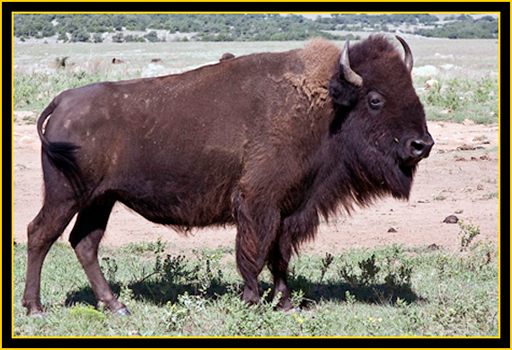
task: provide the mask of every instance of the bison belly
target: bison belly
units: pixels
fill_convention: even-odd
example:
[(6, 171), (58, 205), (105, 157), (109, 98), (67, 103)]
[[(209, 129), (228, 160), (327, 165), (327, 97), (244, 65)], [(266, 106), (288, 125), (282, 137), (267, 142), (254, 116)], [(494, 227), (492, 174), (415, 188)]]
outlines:
[(180, 157), (169, 157), (163, 160), (148, 156), (140, 162), (140, 166), (125, 171), (108, 185), (119, 196), (118, 200), (151, 221), (168, 225), (201, 227), (216, 224), (224, 224), (232, 222), (231, 197), (241, 173), (241, 165), (237, 158), (224, 154), (212, 154), (206, 153), (194, 158), (184, 155)]

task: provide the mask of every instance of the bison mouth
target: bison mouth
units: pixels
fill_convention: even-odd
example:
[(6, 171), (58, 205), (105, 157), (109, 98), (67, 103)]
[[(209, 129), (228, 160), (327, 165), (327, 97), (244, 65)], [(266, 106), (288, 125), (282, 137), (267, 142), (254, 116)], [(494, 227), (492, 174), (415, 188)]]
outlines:
[(386, 180), (385, 181), (387, 192), (391, 194), (394, 198), (399, 199), (408, 199), (412, 185), (413, 179), (414, 174), (417, 168), (417, 164), (405, 166), (400, 164), (397, 168), (396, 164), (390, 172), (385, 176)]
[(412, 185), (413, 177), (418, 165), (421, 160), (428, 157), (433, 146), (434, 142), (430, 134), (428, 132), (419, 138), (411, 138), (407, 140), (398, 157), (398, 164), (399, 174), (396, 175), (397, 182), (389, 181), (390, 186), (393, 197), (407, 199), (409, 198), (410, 190)]

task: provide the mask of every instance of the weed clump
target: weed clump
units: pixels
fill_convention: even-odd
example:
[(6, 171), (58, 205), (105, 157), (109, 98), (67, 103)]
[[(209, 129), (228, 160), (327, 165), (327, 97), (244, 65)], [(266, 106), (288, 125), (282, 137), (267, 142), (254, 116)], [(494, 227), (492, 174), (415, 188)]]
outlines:
[(393, 294), (393, 291), (397, 291), (411, 288), (411, 277), (413, 272), (413, 268), (410, 263), (405, 257), (403, 247), (395, 244), (391, 248), (386, 250), (377, 263), (376, 255), (372, 254), (369, 258), (361, 260), (357, 264), (359, 268), (357, 272), (351, 265), (344, 264), (339, 271), (341, 278), (348, 283), (351, 288), (363, 288), (370, 287), (373, 291), (379, 293), (378, 288), (385, 292)]
[(471, 120), (477, 123), (490, 124), (498, 121), (499, 94), (498, 81), (492, 78), (470, 79), (460, 79), (450, 78), (432, 85), (420, 95), (421, 100), (425, 106), (428, 120), (449, 120), (457, 122), (461, 122), (467, 119)]
[(460, 239), (461, 240), (460, 245), (460, 251), (465, 251), (473, 240), (474, 238), (480, 234), (480, 231), (479, 226), (475, 226), (470, 222), (466, 224), (463, 220), (458, 220), (458, 224), (461, 229), (459, 233)]

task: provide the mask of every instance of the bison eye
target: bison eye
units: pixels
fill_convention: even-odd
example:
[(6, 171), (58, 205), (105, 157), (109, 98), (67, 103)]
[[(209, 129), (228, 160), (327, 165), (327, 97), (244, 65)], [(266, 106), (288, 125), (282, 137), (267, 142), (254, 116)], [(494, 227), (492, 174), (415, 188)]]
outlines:
[(384, 105), (384, 100), (383, 96), (378, 93), (374, 92), (370, 92), (368, 95), (368, 103), (369, 107), (375, 110), (381, 109)]

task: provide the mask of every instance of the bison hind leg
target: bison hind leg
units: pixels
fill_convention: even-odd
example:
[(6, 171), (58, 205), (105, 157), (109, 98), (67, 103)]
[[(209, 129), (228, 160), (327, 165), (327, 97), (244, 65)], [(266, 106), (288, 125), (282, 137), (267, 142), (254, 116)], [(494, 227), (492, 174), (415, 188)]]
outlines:
[(117, 315), (129, 315), (130, 312), (125, 305), (117, 301), (100, 268), (97, 254), (100, 241), (103, 236), (115, 200), (106, 198), (98, 198), (89, 206), (81, 210), (78, 215), (77, 220), (69, 238), (71, 244), (75, 251), (76, 256), (82, 265), (98, 301), (98, 305), (106, 308)]
[(41, 210), (28, 226), (27, 231), (28, 240), (27, 245), (27, 269), (25, 289), (22, 301), (22, 305), (27, 308), (27, 315), (41, 316), (45, 314), (45, 310), (40, 301), (40, 283), (42, 266), (45, 258), (52, 245), (61, 235), (68, 224), (76, 212), (74, 202), (68, 200), (54, 201), (47, 198)]

